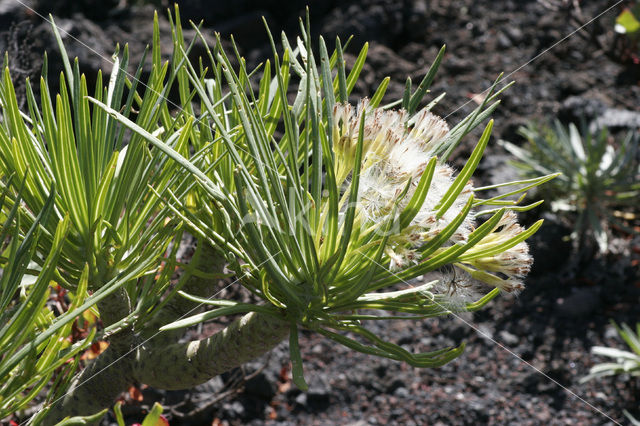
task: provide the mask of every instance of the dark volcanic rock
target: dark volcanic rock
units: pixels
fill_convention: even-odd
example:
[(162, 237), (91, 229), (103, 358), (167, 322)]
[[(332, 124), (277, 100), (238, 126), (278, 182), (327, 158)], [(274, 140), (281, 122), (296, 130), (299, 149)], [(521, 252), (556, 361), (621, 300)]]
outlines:
[(36, 0), (34, 6), (37, 12), (46, 16), (50, 13), (56, 15), (70, 17), (75, 14), (79, 13), (93, 20), (101, 21), (112, 17), (118, 13), (118, 7), (121, 0), (84, 0), (80, 1), (72, 0)]
[(554, 221), (553, 216), (548, 216), (546, 221), (534, 236), (528, 240), (531, 252), (534, 258), (534, 262), (531, 273), (533, 275), (549, 274), (555, 272), (568, 265), (572, 249), (572, 245), (569, 236), (572, 230)]

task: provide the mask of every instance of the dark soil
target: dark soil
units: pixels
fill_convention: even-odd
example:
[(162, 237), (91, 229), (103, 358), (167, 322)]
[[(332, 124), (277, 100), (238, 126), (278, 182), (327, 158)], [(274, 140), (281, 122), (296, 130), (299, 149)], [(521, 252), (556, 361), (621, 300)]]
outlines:
[[(133, 422), (157, 399), (173, 425), (249, 424), (352, 425), (386, 424), (417, 425), (570, 425), (628, 424), (622, 413), (623, 409), (640, 416), (640, 396), (635, 383), (620, 377), (584, 383), (578, 382), (598, 360), (589, 353), (593, 345), (624, 347), (609, 320), (633, 324), (640, 319), (640, 236), (617, 235), (616, 254), (575, 267), (570, 245), (562, 239), (569, 231), (550, 213), (546, 224), (530, 243), (537, 262), (520, 297), (499, 297), (481, 312), (443, 319), (369, 324), (378, 335), (418, 352), (467, 342), (466, 353), (440, 369), (415, 369), (404, 364), (357, 353), (307, 331), (300, 338), (309, 390), (303, 393), (291, 383), (287, 343), (280, 344), (267, 359), (250, 364), (242, 371), (232, 372), (188, 392), (167, 392), (143, 389), (143, 402), (124, 407)], [(565, 37), (615, 2), (602, 0), (583, 2), (580, 16), (569, 5), (574, 1), (472, 0), (362, 0), (346, 2), (309, 0), (313, 31), (330, 39), (354, 35), (347, 61), (353, 61), (362, 42), (370, 41), (369, 58), (353, 98), (372, 94), (385, 76), (392, 76), (387, 100), (401, 98), (406, 75), (418, 83), (443, 43), (448, 50), (431, 92), (448, 94), (435, 110), (453, 124), (477, 106), (472, 97), (486, 90), (501, 72), (517, 83), (502, 95), (502, 105), (495, 114), (494, 138), (522, 142), (515, 130), (530, 120), (557, 118), (574, 121), (580, 118), (621, 131), (640, 127), (640, 67), (627, 62), (612, 30), (619, 5), (564, 41)], [(134, 58), (150, 39), (151, 7), (126, 6), (125, 2), (70, 2), (30, 2), (40, 12), (55, 11), (58, 25), (86, 44), (82, 46), (66, 35), (64, 40), (72, 56), (78, 56), (86, 74), (95, 75), (96, 68), (106, 68), (115, 42), (129, 42)], [(268, 58), (270, 52), (260, 17), (265, 14), (275, 35), (283, 27), (291, 37), (297, 29), (297, 17), (304, 12), (304, 2), (249, 1), (215, 2), (189, 0), (180, 2), (183, 18), (204, 19), (206, 32), (219, 31), (225, 36), (233, 33), (251, 65)], [(39, 17), (12, 0), (0, 1), (0, 21), (7, 30), (2, 39), (12, 58), (15, 80), (39, 73), (38, 62), (44, 48), (51, 54), (50, 68), (58, 67), (49, 30)], [(506, 164), (508, 157), (493, 143), (487, 153), (478, 178), (483, 183), (501, 180), (512, 173)], [(467, 153), (473, 142), (471, 136), (459, 154)], [(212, 332), (216, 325), (208, 325), (194, 333)], [(254, 372), (252, 378), (242, 381), (242, 375)]]

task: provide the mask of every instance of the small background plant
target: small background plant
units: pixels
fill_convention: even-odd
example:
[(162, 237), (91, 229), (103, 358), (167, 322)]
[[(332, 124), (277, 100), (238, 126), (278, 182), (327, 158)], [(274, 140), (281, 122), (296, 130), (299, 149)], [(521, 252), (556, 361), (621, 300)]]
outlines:
[(552, 210), (574, 224), (572, 236), (576, 243), (580, 255), (590, 258), (594, 248), (601, 254), (609, 251), (613, 230), (627, 234), (635, 232), (632, 225), (640, 212), (638, 201), (640, 194), (640, 137), (638, 132), (629, 132), (623, 137), (615, 140), (606, 129), (593, 133), (583, 124), (580, 132), (575, 124), (564, 125), (557, 120), (551, 125), (530, 123), (527, 127), (521, 127), (519, 133), (528, 141), (521, 147), (509, 142), (502, 142), (503, 146), (518, 159), (513, 163), (523, 176), (528, 177), (553, 169), (562, 173), (557, 179), (538, 189)]
[[(638, 377), (640, 377), (640, 323), (637, 323), (635, 332), (631, 327), (623, 323), (621, 327), (613, 323), (618, 333), (630, 350), (624, 350), (611, 347), (596, 346), (592, 347), (591, 352), (595, 355), (603, 357), (610, 358), (612, 362), (605, 362), (594, 365), (590, 370), (588, 375), (582, 378), (581, 382), (613, 376), (620, 376), (631, 384), (635, 390), (634, 394), (637, 395), (638, 388)], [(625, 414), (635, 426), (640, 424), (627, 410)], [(635, 400), (637, 405), (638, 399)]]
[(616, 42), (616, 48), (621, 61), (631, 63), (637, 66), (640, 66), (640, 3), (636, 3), (631, 6), (624, 9), (617, 17), (615, 23), (615, 32), (618, 36)]
[[(166, 418), (162, 415), (163, 409), (162, 405), (156, 402), (153, 405), (149, 412), (142, 421), (142, 423), (135, 423), (130, 426), (169, 426), (169, 423)], [(114, 412), (118, 426), (126, 426), (123, 414), (121, 408), (122, 403), (118, 402), (114, 407)]]
[(588, 5), (584, 2), (573, 0), (539, 0), (539, 2), (549, 9), (553, 13), (558, 13), (578, 28), (589, 26), (590, 31), (581, 31), (576, 34), (585, 39), (595, 48), (604, 53), (612, 60), (627, 67), (629, 80), (638, 83), (640, 64), (640, 4), (636, 1), (624, 1), (615, 3), (617, 15), (607, 15), (602, 19), (593, 22), (590, 15), (586, 14), (584, 10)]

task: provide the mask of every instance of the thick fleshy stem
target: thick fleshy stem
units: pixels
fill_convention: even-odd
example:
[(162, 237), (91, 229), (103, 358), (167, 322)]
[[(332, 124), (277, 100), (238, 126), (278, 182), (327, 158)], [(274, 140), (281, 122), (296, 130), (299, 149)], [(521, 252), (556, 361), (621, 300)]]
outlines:
[(70, 388), (61, 400), (54, 403), (43, 422), (45, 426), (54, 425), (68, 416), (87, 416), (98, 412), (112, 405), (117, 397), (134, 381), (133, 370), (135, 355), (134, 351), (128, 355), (124, 355), (117, 349), (109, 347), (75, 377)]
[[(164, 332), (150, 339), (148, 335), (161, 326), (176, 319), (191, 309), (194, 305), (178, 296), (173, 300), (146, 325), (142, 334), (136, 337), (128, 330), (113, 336), (108, 349), (99, 356), (74, 379), (70, 388), (61, 401), (55, 404), (45, 419), (45, 424), (53, 425), (67, 416), (86, 416), (110, 407), (121, 392), (125, 391), (131, 383), (137, 382), (168, 390), (192, 387), (264, 354), (287, 337), (291, 326), (285, 319), (263, 314), (250, 313), (238, 319), (222, 330), (209, 338), (183, 343), (177, 343), (181, 332)], [(194, 259), (202, 272), (221, 272), (225, 262), (207, 245), (202, 247), (199, 259)], [(121, 318), (124, 312), (113, 305), (128, 305), (128, 297), (124, 301), (120, 296), (126, 296), (126, 292), (104, 305), (101, 310), (102, 321), (107, 325)], [(193, 275), (185, 285), (185, 290), (189, 293), (201, 296), (210, 296), (213, 282)], [(135, 351), (131, 349), (142, 343)]]
[(144, 383), (157, 388), (169, 390), (189, 388), (205, 382), (216, 376), (266, 353), (286, 338), (290, 330), (290, 324), (283, 319), (258, 313), (248, 313), (219, 332), (208, 338), (184, 343), (177, 343), (164, 347), (156, 345), (147, 346), (143, 345), (134, 352), (125, 355), (110, 347), (78, 375), (62, 400), (54, 405), (45, 420), (47, 425), (53, 425), (67, 416), (90, 415), (111, 406), (118, 395), (134, 382)]
[[(141, 340), (152, 339), (150, 343), (156, 346), (165, 346), (173, 343), (184, 334), (184, 330), (166, 331), (158, 333), (158, 329), (164, 325), (176, 320), (198, 307), (198, 304), (180, 296), (175, 296), (168, 302), (160, 312), (156, 313), (152, 319), (144, 324), (140, 334)], [(224, 258), (220, 256), (210, 244), (200, 240), (197, 248), (190, 263), (190, 267), (196, 268), (201, 272), (208, 274), (218, 274), (223, 272), (225, 264)], [(205, 298), (212, 297), (216, 288), (217, 279), (210, 279), (195, 275), (191, 275), (182, 290), (192, 295)]]
[[(130, 326), (109, 337), (109, 347), (75, 377), (69, 389), (60, 402), (55, 402), (45, 420), (45, 424), (54, 424), (68, 416), (84, 416), (93, 414), (111, 405), (118, 396), (133, 380), (133, 369), (135, 336)], [(117, 322), (130, 313), (131, 305), (126, 289), (120, 288), (112, 296), (98, 303), (98, 308), (103, 326), (106, 327)]]
[[(119, 288), (113, 293), (111, 297), (104, 299), (97, 305), (103, 327), (107, 327), (116, 323), (128, 315), (131, 311), (131, 303), (127, 291), (123, 288)], [(125, 353), (131, 349), (135, 338), (133, 329), (129, 326), (111, 335), (108, 339), (110, 345), (112, 349), (119, 353)]]
[(209, 338), (182, 343), (177, 343), (164, 347), (153, 346), (149, 347), (144, 346), (140, 347), (137, 356), (135, 376), (138, 381), (160, 389), (173, 390), (189, 388), (205, 382), (216, 376), (266, 353), (287, 337), (290, 330), (290, 324), (283, 319), (258, 313), (249, 313), (235, 321), (224, 329)]

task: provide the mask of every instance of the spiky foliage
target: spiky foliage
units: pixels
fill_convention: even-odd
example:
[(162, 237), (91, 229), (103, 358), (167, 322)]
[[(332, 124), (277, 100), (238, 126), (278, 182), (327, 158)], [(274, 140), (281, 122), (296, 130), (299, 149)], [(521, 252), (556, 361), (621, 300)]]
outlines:
[[(13, 283), (2, 288), (3, 311), (8, 308), (5, 329), (14, 332), (6, 334), (0, 376), (3, 382), (0, 418), (20, 409), (24, 404), (15, 404), (15, 397), (24, 402), (34, 397), (64, 362), (86, 348), (98, 336), (95, 326), (79, 342), (70, 341), (73, 321), (88, 309), (98, 309), (103, 328), (98, 337), (122, 338), (124, 348), (131, 344), (131, 326), (135, 320), (140, 327), (159, 303), (169, 279), (154, 280), (154, 275), (170, 241), (180, 232), (175, 224), (168, 225), (168, 209), (155, 197), (151, 187), (161, 188), (172, 184), (176, 165), (158, 150), (149, 148), (142, 137), (124, 134), (126, 129), (103, 110), (88, 103), (88, 87), (76, 61), (73, 66), (64, 53), (65, 72), (61, 74), (59, 93), (52, 95), (48, 83), (46, 57), (40, 84), (40, 103), (27, 83), (28, 112), (20, 111), (6, 62), (0, 87), (0, 101), (3, 117), (0, 128), (0, 183), (6, 196), (3, 211), (9, 216), (16, 215), (14, 243), (8, 247), (15, 249), (20, 234), (31, 248), (18, 251), (19, 259), (9, 256), (3, 263), (3, 283)], [(135, 76), (127, 77), (128, 53), (126, 45), (120, 58), (116, 55), (111, 77), (105, 86), (100, 73), (92, 96), (134, 118), (141, 127), (157, 129), (160, 123), (173, 120), (166, 105), (167, 67), (161, 65), (158, 56), (144, 91), (138, 86), (142, 65)], [(78, 366), (77, 359), (65, 367), (48, 399), (54, 400), (63, 393)], [(73, 301), (56, 317), (45, 304), (53, 287), (53, 296)], [(15, 293), (27, 266), (38, 279), (34, 285), (20, 284), (20, 298)], [(15, 385), (25, 374), (29, 379), (29, 392)], [(22, 320), (7, 316), (17, 308)], [(23, 333), (21, 340), (14, 337), (16, 332)], [(62, 52), (64, 48), (56, 31)]]
[[(428, 111), (433, 105), (417, 110), (434, 77), (445, 49), (414, 92), (409, 81), (401, 112), (379, 107), (387, 82), (370, 99), (353, 108), (346, 103), (364, 63), (367, 46), (362, 49), (353, 69), (347, 75), (339, 39), (330, 57), (322, 37), (319, 44), (319, 61), (315, 58), (308, 26), (303, 26), (294, 50), (284, 34), (282, 60), (273, 43), (274, 63), (265, 62), (256, 94), (251, 89), (252, 76), (238, 55), (239, 70), (234, 70), (230, 58), (219, 47), (209, 51), (211, 78), (202, 67), (196, 69), (185, 59), (185, 67), (177, 71), (181, 82), (189, 82), (189, 89), (182, 89), (182, 105), (188, 105), (188, 94), (195, 92), (199, 98), (201, 115), (195, 119), (187, 118), (180, 132), (198, 154), (187, 159), (110, 108), (110, 113), (180, 163), (200, 183), (193, 208), (184, 210), (178, 197), (165, 197), (169, 205), (201, 235), (223, 249), (235, 271), (246, 270), (242, 284), (266, 303), (257, 305), (191, 298), (220, 308), (164, 326), (164, 330), (183, 327), (233, 312), (257, 312), (286, 320), (291, 326), (290, 345), (296, 383), (304, 388), (297, 337), (299, 327), (309, 328), (354, 349), (424, 367), (441, 365), (459, 355), (463, 347), (441, 349), (416, 355), (371, 333), (363, 325), (363, 320), (383, 319), (366, 311), (372, 309), (391, 311), (394, 318), (424, 318), (480, 308), (501, 291), (512, 292), (522, 289), (521, 279), (531, 263), (524, 240), (539, 228), (540, 222), (525, 231), (507, 211), (517, 203), (504, 199), (551, 177), (513, 183), (521, 187), (488, 201), (479, 198), (469, 181), (489, 140), (492, 124), (488, 125), (466, 165), (456, 176), (445, 163), (447, 156), (468, 132), (484, 120), (497, 105), (493, 92), (476, 111), (452, 129)], [(449, 265), (467, 277), (460, 286), (443, 286), (439, 279), (417, 287), (407, 284), (413, 278)], [(477, 206), (495, 205), (504, 207), (484, 212), (490, 217), (474, 229)], [(291, 105), (286, 97), (295, 78), (298, 94)], [(275, 133), (280, 121), (281, 134)]]
[(523, 148), (507, 142), (503, 145), (519, 160), (514, 164), (526, 178), (550, 171), (558, 171), (562, 173), (557, 179), (540, 188), (541, 193), (550, 203), (552, 209), (568, 216), (575, 225), (573, 235), (581, 251), (588, 250), (594, 241), (601, 253), (608, 252), (612, 224), (626, 229), (623, 218), (634, 218), (638, 215), (637, 200), (640, 195), (640, 162), (638, 158), (640, 138), (637, 132), (630, 132), (619, 141), (612, 141), (606, 128), (595, 134), (584, 125), (581, 132), (573, 123), (566, 127), (557, 120), (553, 126), (531, 124), (520, 129), (520, 134), (527, 139), (528, 145)]
[(627, 351), (614, 348), (595, 346), (591, 349), (593, 354), (610, 358), (613, 362), (597, 364), (591, 368), (589, 374), (580, 380), (584, 382), (594, 379), (609, 376), (625, 374), (632, 376), (640, 376), (640, 323), (638, 323), (635, 331), (625, 323), (620, 327), (613, 323), (619, 335), (627, 345), (631, 351)]
[[(625, 323), (621, 327), (613, 323), (618, 333), (630, 350), (624, 350), (612, 347), (593, 346), (591, 350), (594, 355), (608, 358), (612, 361), (599, 363), (590, 368), (589, 374), (579, 380), (583, 382), (611, 376), (627, 375), (633, 379), (640, 376), (640, 323), (636, 324), (636, 330), (635, 331)], [(630, 413), (625, 410), (624, 414), (634, 425), (640, 423)]]
[[(63, 317), (65, 324), (90, 306), (96, 306), (110, 347), (67, 384), (62, 400), (52, 400), (34, 421), (56, 422), (67, 416), (92, 414), (110, 406), (116, 395), (132, 380), (167, 389), (192, 387), (269, 350), (288, 335), (295, 382), (305, 388), (298, 337), (300, 328), (310, 329), (358, 351), (402, 361), (421, 367), (439, 366), (460, 355), (465, 344), (414, 354), (373, 334), (364, 326), (368, 320), (420, 319), (479, 309), (501, 292), (519, 292), (531, 263), (525, 240), (539, 228), (541, 221), (524, 230), (512, 212), (527, 210), (539, 204), (520, 206), (511, 198), (553, 177), (549, 176), (474, 189), (470, 180), (488, 143), (493, 122), (489, 122), (464, 167), (457, 173), (445, 163), (456, 146), (497, 107), (497, 81), (483, 103), (470, 115), (452, 128), (429, 111), (440, 97), (420, 109), (444, 53), (442, 49), (415, 91), (408, 79), (404, 98), (393, 105), (380, 107), (389, 79), (385, 79), (370, 99), (351, 106), (347, 103), (366, 59), (367, 45), (362, 48), (352, 69), (347, 72), (339, 39), (331, 57), (321, 37), (316, 58), (307, 19), (294, 49), (283, 33), (281, 54), (272, 39), (273, 59), (250, 73), (234, 46), (235, 58), (228, 56), (217, 42), (198, 63), (188, 58), (195, 42), (207, 42), (194, 24), (195, 39), (186, 43), (177, 7), (171, 21), (174, 48), (171, 62), (161, 61), (159, 32), (156, 18), (150, 77), (144, 89), (138, 84), (142, 65), (134, 77), (126, 74), (127, 51), (115, 64), (106, 88), (100, 79), (91, 97), (83, 78), (62, 52), (67, 66), (54, 107), (45, 76), (41, 85), (43, 97), (40, 107), (28, 91), (29, 113), (19, 112), (7, 71), (0, 96), (6, 118), (0, 127), (0, 171), (24, 180), (23, 203), (12, 202), (26, 219), (19, 229), (23, 235), (49, 199), (51, 214), (39, 222), (43, 237), (36, 242), (35, 259), (44, 268), (43, 254), (59, 248), (54, 279), (80, 301), (93, 291), (83, 304)], [(253, 304), (215, 299), (212, 289), (225, 266), (261, 302)], [(244, 315), (215, 336), (188, 342), (180, 341), (184, 327), (232, 313)], [(164, 252), (185, 228), (200, 240), (191, 265), (176, 262), (176, 243), (170, 253)], [(444, 270), (453, 271), (464, 279), (452, 281), (434, 275), (432, 282), (415, 286), (410, 281), (419, 276)], [(185, 272), (176, 287), (168, 287), (175, 266), (182, 266)], [(209, 305), (214, 309), (190, 317), (190, 303)], [(175, 87), (180, 107), (173, 111), (165, 97)], [(67, 238), (55, 241), (55, 225), (62, 218)], [(483, 200), (482, 192), (499, 187), (508, 189), (501, 195)], [(17, 193), (16, 180), (2, 181), (11, 195)], [(41, 344), (54, 335), (45, 333), (35, 338)], [(288, 95), (297, 87), (292, 103)]]

